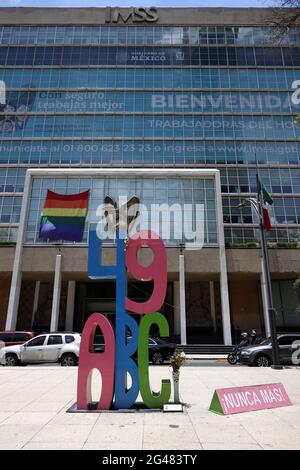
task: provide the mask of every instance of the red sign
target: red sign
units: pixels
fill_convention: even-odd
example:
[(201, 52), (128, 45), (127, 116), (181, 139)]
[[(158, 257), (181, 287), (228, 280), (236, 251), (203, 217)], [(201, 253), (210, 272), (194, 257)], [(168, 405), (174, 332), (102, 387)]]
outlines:
[(283, 384), (278, 383), (276, 384), (271, 384), (252, 386), (228, 388), (224, 389), (217, 389), (214, 394), (210, 407), (210, 411), (225, 415), (275, 408), (283, 407), (292, 405)]

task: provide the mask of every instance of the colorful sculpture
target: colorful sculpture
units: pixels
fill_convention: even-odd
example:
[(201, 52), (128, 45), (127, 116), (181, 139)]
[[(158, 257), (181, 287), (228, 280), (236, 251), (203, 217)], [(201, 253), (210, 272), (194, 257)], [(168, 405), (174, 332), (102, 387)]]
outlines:
[[(114, 385), (114, 409), (128, 409), (133, 406), (140, 391), (145, 404), (148, 408), (162, 408), (169, 400), (171, 392), (171, 384), (169, 380), (163, 380), (160, 394), (152, 391), (149, 383), (148, 356), (148, 339), (151, 325), (156, 323), (162, 336), (169, 336), (169, 326), (164, 316), (156, 311), (160, 308), (164, 301), (167, 287), (167, 267), (165, 246), (157, 234), (151, 231), (143, 231), (136, 234), (129, 240), (126, 247), (124, 234), (117, 230), (116, 245), (116, 266), (102, 266), (100, 262), (102, 251), (102, 243), (94, 230), (89, 233), (88, 272), (90, 279), (116, 279), (116, 310), (115, 337), (110, 322), (100, 313), (94, 313), (87, 321), (83, 331), (80, 352), (78, 372), (77, 409), (88, 410), (91, 405), (91, 374), (93, 369), (98, 369), (102, 376), (102, 390), (100, 399), (97, 406), (99, 410), (109, 409), (112, 405), (113, 399), (113, 383)], [(127, 279), (127, 270), (135, 278), (141, 281), (153, 281), (153, 291), (151, 297), (144, 303), (136, 302), (126, 297)], [(102, 329), (105, 342), (105, 353), (91, 353), (94, 335), (97, 325)], [(153, 260), (149, 266), (140, 266), (137, 257), (138, 251), (142, 246), (151, 248), (153, 255)], [(142, 319), (139, 328), (137, 323), (128, 312), (145, 315)], [(127, 388), (127, 373), (131, 378), (131, 387)], [(138, 362), (134, 359), (137, 351)]]

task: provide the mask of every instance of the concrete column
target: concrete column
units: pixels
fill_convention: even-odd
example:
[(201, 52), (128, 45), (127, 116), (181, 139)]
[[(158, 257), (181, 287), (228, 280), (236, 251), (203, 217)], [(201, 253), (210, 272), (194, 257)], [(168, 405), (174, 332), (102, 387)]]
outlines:
[(222, 304), (222, 317), (223, 333), (224, 345), (232, 345), (231, 323), (229, 302), (228, 287), (227, 273), (221, 270), (220, 279), (221, 296)]
[(216, 333), (217, 329), (216, 318), (215, 297), (214, 280), (209, 282), (210, 288), (210, 299), (211, 315), (213, 326), (214, 333)]
[(73, 329), (74, 310), (75, 302), (75, 298), (76, 282), (74, 281), (69, 281), (68, 284), (67, 304), (66, 309), (66, 313), (65, 330), (68, 331), (72, 331)]
[(174, 281), (173, 286), (174, 298), (173, 302), (174, 306), (174, 334), (176, 335), (180, 335), (180, 284), (178, 281)]
[(180, 326), (181, 342), (182, 346), (187, 344), (186, 323), (186, 311), (185, 288), (185, 264), (184, 255), (180, 253), (179, 258), (179, 273), (180, 295)]
[(38, 307), (39, 299), (40, 285), (40, 281), (36, 281), (35, 286), (34, 298), (33, 305), (32, 314), (31, 327), (33, 326), (35, 318), (35, 315), (37, 311)]
[(13, 269), (10, 292), (6, 323), (5, 330), (7, 331), (16, 329), (21, 288), (22, 278), (22, 261), (23, 243), (25, 231), (25, 227), (28, 207), (28, 203), (30, 191), (30, 187), (31, 183), (30, 175), (27, 171), (26, 179), (25, 177), (24, 193), (22, 201), (22, 206), (20, 215), (20, 219), (17, 242), (16, 246)]
[(22, 272), (13, 273), (13, 274), (11, 283), (9, 301), (7, 314), (5, 330), (10, 331), (16, 330), (18, 315), (19, 303), (20, 295), (22, 280)]
[(271, 332), (268, 308), (269, 310), (268, 300), (267, 287), (266, 282), (266, 278), (265, 274), (264, 267), (263, 259), (261, 259), (261, 263), (262, 269), (260, 276), (261, 289), (262, 299), (264, 317), (265, 331), (266, 337), (271, 337)]
[(53, 332), (57, 331), (58, 327), (60, 305), (61, 283), (61, 271), (62, 255), (57, 253), (56, 258), (55, 269), (54, 284), (53, 295), (52, 308), (50, 328), (50, 331)]
[(225, 241), (224, 230), (223, 217), (222, 198), (221, 189), (220, 172), (218, 171), (215, 178), (216, 201), (217, 219), (218, 238), (219, 246), (220, 268), (220, 289), (221, 293), (222, 313), (223, 335), (224, 345), (232, 345), (231, 324), (230, 313), (230, 309), (228, 289), (227, 264), (226, 257)]

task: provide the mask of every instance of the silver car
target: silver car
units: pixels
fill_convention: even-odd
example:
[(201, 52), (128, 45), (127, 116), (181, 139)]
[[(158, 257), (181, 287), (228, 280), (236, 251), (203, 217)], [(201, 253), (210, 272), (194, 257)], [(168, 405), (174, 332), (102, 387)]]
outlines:
[[(271, 338), (267, 338), (259, 344), (245, 347), (242, 348), (239, 358), (239, 362), (248, 366), (265, 367), (271, 366), (273, 362), (272, 347), (272, 342)], [(293, 333), (289, 334), (281, 334), (277, 336), (278, 341), (280, 362), (282, 365), (289, 364), (299, 365), (299, 362), (294, 364), (294, 356), (297, 357), (300, 355), (300, 334)]]
[(19, 345), (4, 347), (0, 349), (0, 364), (8, 366), (13, 366), (31, 364), (54, 363), (59, 363), (63, 366), (74, 366), (78, 364), (81, 336), (77, 333), (46, 333), (35, 337), (23, 344)]

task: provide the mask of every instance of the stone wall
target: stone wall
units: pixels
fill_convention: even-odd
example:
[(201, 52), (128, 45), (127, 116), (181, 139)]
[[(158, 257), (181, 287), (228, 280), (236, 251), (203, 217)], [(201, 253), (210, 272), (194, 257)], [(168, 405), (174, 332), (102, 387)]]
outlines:
[(206, 328), (211, 329), (213, 326), (211, 314), (210, 297), (209, 282), (192, 282), (186, 284), (186, 301), (187, 323), (187, 328), (196, 327)]
[[(186, 306), (187, 328), (200, 328), (206, 330), (213, 330), (213, 324), (211, 311), (210, 292), (210, 287), (209, 282), (201, 282), (190, 282), (186, 283)], [(221, 303), (219, 283), (215, 282), (214, 284), (215, 288), (215, 302), (216, 318), (217, 330), (222, 329)]]
[(254, 279), (246, 279), (244, 280), (235, 280), (229, 282), (229, 289), (231, 313), (232, 324), (232, 328), (239, 329), (243, 331), (251, 331), (252, 328), (256, 328), (257, 332), (261, 332), (262, 328), (261, 313), (261, 309), (259, 301), (260, 297), (259, 289), (260, 285), (258, 281)]
[[(158, 19), (155, 23), (142, 22), (142, 26), (164, 25), (201, 25), (205, 26), (214, 25), (227, 25), (231, 26), (252, 25), (260, 25), (264, 26), (272, 21), (274, 17), (274, 9), (268, 8), (161, 8), (157, 7)], [(28, 25), (33, 24), (48, 25), (52, 24), (56, 25), (75, 24), (97, 25), (106, 24), (105, 21), (106, 8), (0, 8), (1, 24), (9, 24)], [(130, 8), (118, 8), (124, 14), (129, 13)], [(118, 26), (125, 24), (121, 21), (111, 26)], [(132, 19), (129, 18), (126, 24), (133, 24)]]
[(17, 330), (31, 330), (32, 324), (32, 314), (34, 298), (35, 288), (35, 281), (23, 281), (22, 284), (20, 298), (18, 316), (17, 326)]
[[(55, 256), (57, 252), (56, 248), (52, 247), (39, 247), (25, 247), (23, 252), (22, 271), (29, 277), (31, 273), (35, 273), (37, 279), (43, 274), (49, 275), (55, 271)], [(198, 251), (185, 251), (185, 266), (187, 274), (195, 274), (202, 276), (202, 280), (211, 278), (211, 275), (219, 272), (219, 250), (215, 248), (205, 248)], [(244, 273), (242, 274), (252, 273), (259, 274), (261, 271), (261, 258), (259, 249), (226, 249), (227, 269), (229, 274)], [(298, 277), (299, 273), (300, 259), (300, 249), (269, 249), (271, 271), (273, 275), (288, 275), (289, 278), (294, 277)], [(81, 280), (87, 280), (87, 247), (63, 247), (61, 251), (63, 256), (62, 261), (62, 271), (65, 278), (73, 279), (77, 276), (81, 275)], [(7, 273), (11, 272), (13, 267), (14, 251), (14, 247), (0, 247), (0, 273)], [(179, 269), (178, 262), (180, 250), (173, 248), (167, 248), (168, 273), (177, 275)], [(105, 264), (113, 264), (115, 256), (114, 249), (105, 247), (104, 252)], [(143, 255), (143, 260), (146, 265), (149, 260), (149, 253), (145, 249)]]
[[(17, 327), (18, 330), (30, 330), (32, 329), (37, 332), (49, 331), (51, 318), (53, 291), (53, 282), (41, 282), (40, 287), (38, 308), (32, 324), (32, 315), (35, 286), (35, 281), (23, 281), (22, 284), (19, 308)], [(66, 305), (67, 299), (67, 292), (68, 286), (67, 282), (62, 282), (60, 307), (59, 326), (59, 330), (64, 330), (65, 326)]]

